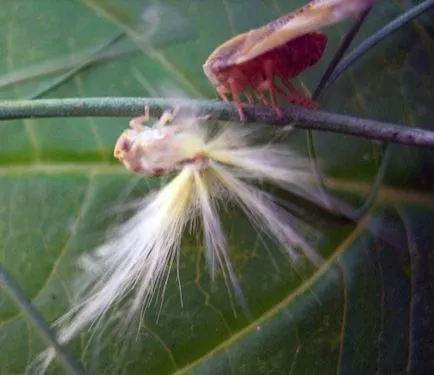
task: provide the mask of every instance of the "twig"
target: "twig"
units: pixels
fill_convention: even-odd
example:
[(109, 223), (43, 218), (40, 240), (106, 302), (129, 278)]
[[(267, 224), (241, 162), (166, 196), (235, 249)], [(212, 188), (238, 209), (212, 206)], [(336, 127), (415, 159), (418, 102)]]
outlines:
[[(342, 59), (343, 56), (367, 15), (371, 8), (368, 9), (358, 17), (340, 45), (314, 93), (313, 98), (318, 99), (347, 69), (381, 41), (385, 39), (390, 34), (407, 23), (425, 12), (434, 5), (434, 1), (425, 1), (425, 2), (409, 10), (372, 35), (350, 53), (346, 58)], [(381, 149), (383, 155), (379, 169), (376, 175), (371, 189), (363, 205), (358, 209), (349, 215), (356, 220), (364, 215), (374, 203), (378, 190), (381, 186), (391, 155), (391, 149), (387, 142), (383, 141)], [(329, 201), (327, 192), (327, 188), (319, 171), (318, 164), (316, 158), (314, 136), (313, 131), (308, 131), (307, 136), (308, 151), (311, 158), (316, 178), (323, 193), (325, 201)]]
[[(102, 97), (100, 98), (82, 98), (31, 100), (0, 101), (0, 120), (7, 120), (27, 118), (80, 117), (131, 117), (143, 114), (143, 108), (145, 104), (149, 106), (151, 115), (156, 117), (161, 115), (165, 110), (173, 109), (178, 106), (185, 112), (199, 116), (210, 115), (210, 120), (230, 121), (239, 122), (239, 116), (235, 107), (231, 104), (218, 101), (204, 100), (171, 99), (153, 98), (118, 98)], [(319, 111), (308, 110), (300, 107), (292, 106), (283, 109), (283, 119), (277, 119), (274, 109), (263, 106), (245, 106), (246, 123), (260, 123), (274, 125), (285, 125), (295, 123), (295, 128), (306, 129), (311, 129), (351, 135), (414, 146), (434, 148), (434, 132), (418, 128), (410, 128), (396, 124)]]
[[(322, 77), (312, 96), (313, 101), (317, 101), (320, 97), (326, 84), (345, 54), (361, 27), (364, 21), (372, 8), (373, 7), (369, 7), (356, 18), (351, 27), (345, 35)], [(324, 201), (331, 209), (331, 205), (328, 192), (327, 191), (327, 187), (320, 171), (316, 150), (315, 141), (315, 133), (311, 130), (307, 130), (307, 147), (312, 166), (313, 171), (322, 195)]]
[[(363, 42), (346, 56), (339, 64), (323, 85), (321, 95), (325, 92), (351, 65), (357, 61), (370, 50), (392, 33), (427, 11), (434, 6), (434, 0), (427, 0), (407, 11), (376, 32)], [(352, 214), (355, 219), (362, 217), (370, 208), (374, 203), (378, 190), (381, 186), (383, 180), (386, 173), (387, 167), (391, 157), (391, 149), (389, 144), (384, 140), (381, 145), (382, 154), (382, 158), (380, 166), (373, 182), (372, 187), (363, 205)]]
[(319, 99), (322, 94), (324, 88), (326, 84), (329, 84), (328, 80), (335, 70), (336, 67), (342, 59), (361, 27), (364, 21), (372, 8), (373, 7), (369, 7), (357, 17), (353, 24), (344, 37), (334, 55), (322, 77), (312, 96), (312, 99), (315, 100)]
[(336, 68), (333, 74), (332, 74), (324, 85), (322, 92), (325, 92), (330, 86), (337, 79), (356, 61), (369, 50), (375, 46), (392, 33), (411, 21), (424, 13), (434, 6), (434, 0), (427, 0), (422, 3), (414, 7), (395, 19), (384, 27), (376, 32), (347, 55)]

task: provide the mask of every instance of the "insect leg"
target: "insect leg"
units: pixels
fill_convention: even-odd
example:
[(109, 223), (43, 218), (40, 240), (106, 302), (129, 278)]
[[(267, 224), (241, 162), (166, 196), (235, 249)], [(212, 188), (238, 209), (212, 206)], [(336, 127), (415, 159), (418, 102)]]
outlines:
[(254, 104), (254, 100), (252, 95), (251, 93), (247, 91), (247, 92), (244, 93), (244, 94), (246, 97), (249, 104), (252, 105)]
[(173, 112), (169, 110), (164, 111), (164, 112), (155, 125), (156, 128), (161, 128), (168, 124), (169, 123), (173, 122), (175, 118), (178, 114), (180, 110), (180, 106), (179, 105), (174, 108)]
[(149, 121), (150, 116), (149, 115), (149, 108), (145, 103), (144, 108), (144, 115), (138, 116), (130, 120), (129, 125), (132, 129), (139, 130), (143, 130), (143, 124)]
[(312, 93), (309, 89), (304, 83), (305, 82), (301, 82), (301, 86), (302, 90), (307, 97), (310, 98), (312, 97)]
[(208, 121), (211, 117), (213, 115), (209, 114), (208, 115), (200, 116), (196, 118), (198, 122), (204, 122)]
[(269, 104), (262, 91), (256, 90), (255, 89), (255, 94), (259, 100), (259, 101), (265, 105), (268, 105)]
[[(289, 79), (285, 77), (285, 78), (282, 79), (282, 83), (283, 81), (285, 87), (289, 90), (290, 94), (285, 94), (282, 89), (281, 93), (289, 102), (294, 104), (303, 106), (307, 108), (313, 109), (318, 107), (318, 103), (317, 103), (306, 96), (302, 95), (292, 84)], [(281, 90), (280, 87), (279, 90)]]
[(273, 109), (275, 109), (278, 119), (281, 119), (283, 116), (282, 112), (278, 105), (276, 97), (276, 87), (277, 87), (274, 83), (273, 62), (272, 60), (268, 60), (264, 62), (264, 69), (266, 77), (265, 81), (261, 83), (261, 86), (262, 90), (267, 89), (268, 89), (271, 101), (271, 105)]
[(226, 95), (227, 91), (226, 87), (220, 86), (216, 88), (217, 93), (222, 100), (226, 102), (229, 102), (229, 100)]
[(228, 80), (228, 81), (233, 99), (237, 108), (240, 118), (240, 119), (243, 123), (246, 119), (245, 116), (243, 109), (243, 106), (238, 92), (234, 81), (231, 79)]

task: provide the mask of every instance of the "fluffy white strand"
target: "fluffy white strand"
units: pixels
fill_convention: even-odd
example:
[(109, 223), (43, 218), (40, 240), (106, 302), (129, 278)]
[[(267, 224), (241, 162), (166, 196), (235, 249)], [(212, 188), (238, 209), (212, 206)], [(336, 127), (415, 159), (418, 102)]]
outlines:
[(272, 144), (248, 145), (244, 147), (237, 147), (237, 142), (254, 141), (254, 137), (262, 127), (259, 127), (254, 130), (241, 132), (245, 138), (239, 141), (240, 132), (232, 126), (227, 126), (207, 145), (207, 149), (213, 160), (238, 168), (233, 172), (243, 179), (258, 180), (267, 180), (276, 184), (283, 188), (317, 203), (322, 205), (322, 195), (314, 190), (312, 184), (312, 175), (309, 170), (310, 166), (310, 161), (297, 155), (285, 144)]
[[(210, 170), (204, 175), (197, 172), (195, 174), (195, 180), (198, 200), (200, 205), (205, 241), (207, 248), (205, 251), (210, 252), (209, 256), (212, 260), (211, 268), (215, 265), (214, 258), (217, 258), (217, 262), (224, 276), (225, 281), (228, 288), (228, 292), (231, 293), (231, 288), (233, 289), (244, 308), (244, 297), (231, 262), (227, 253), (226, 237), (223, 232), (221, 222), (215, 208), (215, 206), (212, 200), (212, 191), (207, 183), (206, 177), (210, 175)], [(230, 285), (227, 284), (226, 275), (228, 276)]]
[(234, 178), (232, 174), (225, 168), (220, 166), (214, 168), (216, 174), (221, 181), (223, 185), (227, 186), (229, 192), (233, 195), (233, 199), (237, 202), (252, 222), (256, 224), (259, 228), (266, 228), (271, 238), (275, 238), (285, 249), (293, 259), (297, 258), (297, 253), (294, 251), (293, 246), (299, 246), (304, 253), (313, 263), (317, 265), (321, 264), (322, 260), (301, 236), (297, 234), (291, 226), (291, 221), (296, 221), (290, 214), (275, 204), (270, 196), (257, 188), (246, 183), (241, 180)]
[[(148, 304), (164, 272), (169, 259), (179, 248), (179, 242), (186, 223), (190, 218), (186, 215), (190, 192), (185, 190), (191, 185), (193, 170), (186, 168), (165, 187), (150, 200), (146, 198), (146, 204), (130, 219), (120, 227), (117, 234), (103, 246), (95, 250), (93, 261), (89, 256), (85, 257), (85, 264), (87, 268), (80, 280), (85, 294), (82, 301), (57, 321), (53, 324), (57, 329), (57, 338), (62, 343), (68, 342), (87, 327), (101, 320), (104, 315), (112, 305), (125, 297), (132, 290), (138, 286), (130, 311), (124, 319), (132, 319), (138, 308)], [(39, 356), (36, 363), (39, 372), (45, 372), (50, 363), (54, 358), (55, 352), (50, 348)]]
[[(165, 291), (168, 269), (179, 256), (182, 235), (189, 222), (193, 227), (198, 218), (203, 228), (208, 262), (213, 276), (215, 266), (219, 267), (229, 288), (233, 290), (244, 307), (243, 295), (227, 251), (227, 242), (217, 210), (217, 204), (232, 201), (239, 205), (250, 221), (282, 247), (295, 260), (303, 252), (312, 263), (319, 264), (321, 259), (305, 240), (293, 227), (296, 219), (275, 203), (271, 195), (254, 186), (253, 182), (265, 180), (310, 199), (316, 198), (307, 185), (310, 180), (307, 162), (290, 151), (287, 146), (259, 143), (254, 145), (261, 128), (225, 126), (212, 138), (196, 120), (190, 118), (161, 129), (145, 128), (146, 138), (138, 131), (128, 133), (129, 146), (122, 150), (122, 143), (118, 142), (120, 153), (125, 152), (125, 162), (145, 166), (144, 171), (152, 170), (154, 162), (158, 166), (169, 166), (169, 170), (179, 170), (178, 174), (165, 187), (143, 199), (136, 213), (117, 229), (114, 235), (92, 253), (81, 258), (83, 274), (78, 280), (80, 286), (77, 303), (54, 324), (60, 343), (66, 343), (87, 329), (95, 330), (105, 316), (116, 310), (124, 328), (147, 309), (157, 291)], [(54, 349), (48, 349), (35, 360), (35, 368), (41, 373), (45, 372), (55, 356)], [(126, 151), (133, 148), (143, 160), (133, 159)], [(146, 148), (142, 149), (144, 144), (154, 151), (149, 157)], [(131, 138), (133, 133), (140, 136), (139, 140)], [(186, 164), (181, 158), (191, 157)]]

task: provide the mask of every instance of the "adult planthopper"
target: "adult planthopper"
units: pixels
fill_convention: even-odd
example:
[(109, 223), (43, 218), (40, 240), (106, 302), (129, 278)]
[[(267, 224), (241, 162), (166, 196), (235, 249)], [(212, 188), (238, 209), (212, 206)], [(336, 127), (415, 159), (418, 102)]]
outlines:
[[(212, 52), (203, 66), (204, 73), (215, 88), (218, 94), (224, 101), (228, 101), (228, 93), (232, 96), (242, 121), (245, 119), (240, 93), (244, 95), (251, 105), (254, 101), (253, 94), (264, 104), (271, 104), (279, 118), (283, 115), (277, 103), (277, 94), (282, 95), (288, 102), (310, 108), (314, 108), (318, 105), (309, 98), (299, 93), (291, 83), (291, 79), (297, 76), (303, 71), (317, 63), (323, 54), (327, 44), (327, 35), (316, 30), (331, 25), (358, 14), (370, 7), (375, 0), (313, 0), (302, 7), (273, 21), (262, 27), (240, 34), (225, 42)], [(277, 77), (280, 81), (280, 86), (276, 81)], [(265, 98), (268, 93), (269, 99)]]

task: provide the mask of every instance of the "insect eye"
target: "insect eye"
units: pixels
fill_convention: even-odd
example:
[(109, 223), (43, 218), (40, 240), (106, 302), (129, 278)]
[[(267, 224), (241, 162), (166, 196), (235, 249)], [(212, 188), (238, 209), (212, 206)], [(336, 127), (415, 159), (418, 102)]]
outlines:
[(114, 152), (114, 156), (119, 159), (120, 159), (120, 161), (124, 154), (128, 153), (131, 149), (132, 145), (131, 141), (127, 138), (125, 137), (121, 137), (118, 141), (115, 147)]
[(125, 139), (121, 142), (120, 149), (124, 152), (129, 152), (131, 149), (131, 141), (127, 139)]

